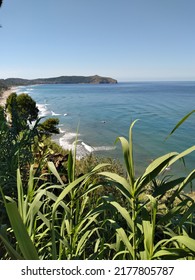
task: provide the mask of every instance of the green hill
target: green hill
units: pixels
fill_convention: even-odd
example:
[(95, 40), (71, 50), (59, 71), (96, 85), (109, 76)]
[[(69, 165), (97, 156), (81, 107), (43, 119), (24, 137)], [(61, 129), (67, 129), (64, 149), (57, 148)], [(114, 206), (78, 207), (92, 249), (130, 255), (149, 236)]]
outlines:
[(8, 87), (13, 86), (29, 85), (40, 84), (116, 84), (117, 82), (118, 81), (109, 77), (103, 77), (96, 75), (93, 76), (64, 76), (48, 78), (29, 79), (13, 78), (9, 78), (4, 80), (0, 80), (4, 84), (8, 86)]

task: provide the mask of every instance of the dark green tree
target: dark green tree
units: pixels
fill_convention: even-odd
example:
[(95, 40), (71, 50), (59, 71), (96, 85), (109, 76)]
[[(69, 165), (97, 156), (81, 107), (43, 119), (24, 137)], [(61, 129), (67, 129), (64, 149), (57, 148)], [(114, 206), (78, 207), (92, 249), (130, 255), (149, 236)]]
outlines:
[(59, 119), (57, 118), (49, 118), (39, 125), (39, 127), (40, 131), (41, 131), (46, 134), (59, 134), (59, 128), (57, 126), (59, 123)]
[(19, 115), (22, 120), (26, 120), (27, 122), (31, 123), (37, 119), (38, 117), (38, 113), (39, 111), (37, 107), (36, 108), (36, 103), (28, 94), (24, 94), (24, 93), (17, 96), (17, 106)]
[(5, 124), (7, 127), (6, 116), (5, 118), (4, 107), (2, 106), (0, 106), (0, 131), (3, 129), (1, 129), (3, 125), (4, 128)]
[(10, 116), (10, 120), (12, 127), (16, 134), (17, 134), (21, 131), (29, 127), (30, 124), (38, 119), (38, 114), (39, 110), (36, 106), (36, 102), (27, 94), (23, 93), (19, 95), (15, 94), (17, 93), (12, 93), (7, 99), (6, 105), (6, 109)]

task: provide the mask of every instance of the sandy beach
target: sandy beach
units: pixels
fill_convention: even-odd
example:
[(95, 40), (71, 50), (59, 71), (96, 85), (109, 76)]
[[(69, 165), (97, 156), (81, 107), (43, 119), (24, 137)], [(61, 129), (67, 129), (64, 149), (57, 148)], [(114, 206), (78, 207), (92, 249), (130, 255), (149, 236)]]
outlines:
[(5, 91), (0, 94), (0, 106), (4, 106), (9, 95), (15, 91), (15, 88), (10, 88), (10, 89)]

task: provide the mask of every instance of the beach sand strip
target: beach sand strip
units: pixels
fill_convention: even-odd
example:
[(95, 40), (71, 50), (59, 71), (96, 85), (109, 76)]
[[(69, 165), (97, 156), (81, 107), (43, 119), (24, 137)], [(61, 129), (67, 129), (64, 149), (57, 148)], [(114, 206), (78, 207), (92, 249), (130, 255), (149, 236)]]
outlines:
[(5, 106), (6, 102), (7, 99), (10, 94), (14, 92), (14, 88), (11, 88), (7, 90), (2, 92), (0, 95), (0, 106)]

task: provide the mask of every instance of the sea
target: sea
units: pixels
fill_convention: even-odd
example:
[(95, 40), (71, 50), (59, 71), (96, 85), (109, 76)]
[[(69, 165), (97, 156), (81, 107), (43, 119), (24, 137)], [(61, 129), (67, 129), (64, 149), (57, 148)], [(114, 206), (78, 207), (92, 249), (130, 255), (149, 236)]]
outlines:
[[(129, 128), (132, 122), (137, 120), (133, 128), (133, 139), (135, 170), (137, 176), (141, 175), (149, 164), (158, 157), (170, 152), (181, 152), (195, 144), (195, 114), (192, 114), (167, 140), (167, 137), (180, 119), (190, 112), (195, 109), (195, 82), (180, 82), (135, 82), (111, 84), (49, 84), (17, 87), (17, 93), (28, 93), (36, 102), (39, 109), (39, 115), (45, 119), (51, 117), (55, 117), (59, 119), (59, 124), (60, 134), (53, 136), (54, 141), (58, 142), (62, 147), (69, 150), (73, 148), (76, 138), (77, 140), (77, 158), (81, 158), (92, 153), (100, 157), (109, 157), (120, 161), (123, 165), (123, 156), (120, 141), (117, 141), (118, 137), (122, 136), (128, 139), (129, 135)], [(183, 175), (188, 173), (195, 168), (195, 152), (185, 157), (185, 162), (180, 161), (167, 171), (167, 175), (174, 176), (175, 173)]]

